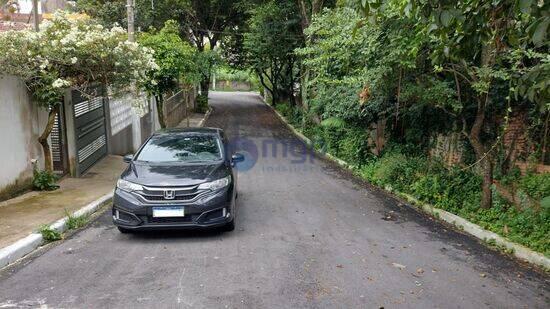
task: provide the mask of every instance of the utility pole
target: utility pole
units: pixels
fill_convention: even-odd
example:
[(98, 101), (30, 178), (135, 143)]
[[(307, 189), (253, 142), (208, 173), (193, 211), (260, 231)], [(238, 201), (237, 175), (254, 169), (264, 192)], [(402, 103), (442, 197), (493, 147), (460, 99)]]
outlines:
[(39, 22), (38, 5), (38, 0), (33, 0), (33, 13), (34, 29), (37, 33), (39, 30)]
[(126, 4), (127, 10), (128, 31), (128, 41), (133, 42), (135, 42), (135, 38), (134, 19), (134, 0), (127, 0), (127, 6)]

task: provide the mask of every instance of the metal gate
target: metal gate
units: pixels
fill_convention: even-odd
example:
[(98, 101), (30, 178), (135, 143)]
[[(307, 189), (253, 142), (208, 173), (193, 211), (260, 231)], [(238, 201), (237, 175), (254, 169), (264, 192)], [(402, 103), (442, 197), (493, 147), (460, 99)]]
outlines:
[(68, 172), (67, 163), (66, 141), (64, 120), (63, 113), (63, 108), (60, 108), (58, 113), (57, 113), (52, 131), (50, 134), (51, 142), (51, 147), (53, 167), (55, 173), (62, 176)]
[(79, 91), (73, 91), (72, 95), (74, 122), (77, 153), (77, 176), (81, 175), (103, 157), (107, 154), (107, 144), (105, 112), (105, 104), (104, 99), (99, 88), (93, 90), (94, 95), (89, 96), (83, 96)]

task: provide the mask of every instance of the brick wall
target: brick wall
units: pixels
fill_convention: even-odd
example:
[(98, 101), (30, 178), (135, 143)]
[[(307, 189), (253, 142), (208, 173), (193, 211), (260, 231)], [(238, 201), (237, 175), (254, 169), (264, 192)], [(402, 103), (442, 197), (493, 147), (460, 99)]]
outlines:
[(519, 159), (523, 159), (532, 151), (532, 147), (529, 143), (527, 131), (527, 122), (528, 120), (526, 112), (513, 112), (510, 116), (507, 128), (504, 133), (503, 138), (503, 143), (505, 150), (510, 162), (515, 162)]

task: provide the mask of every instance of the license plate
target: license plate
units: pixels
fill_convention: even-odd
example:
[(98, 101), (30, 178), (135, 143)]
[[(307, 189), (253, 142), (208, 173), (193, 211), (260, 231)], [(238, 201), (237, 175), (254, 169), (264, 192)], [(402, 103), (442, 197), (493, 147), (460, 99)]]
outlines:
[(153, 217), (184, 217), (184, 208), (182, 207), (153, 207)]

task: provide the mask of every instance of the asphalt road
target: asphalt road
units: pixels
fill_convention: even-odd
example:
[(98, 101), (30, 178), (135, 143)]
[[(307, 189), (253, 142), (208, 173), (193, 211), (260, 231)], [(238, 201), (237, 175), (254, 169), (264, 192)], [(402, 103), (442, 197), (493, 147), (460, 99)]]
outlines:
[(254, 93), (212, 93), (211, 102), (215, 109), (206, 125), (223, 127), (231, 138), (237, 138), (240, 149), (247, 152), (248, 160), (239, 175), (238, 223), (235, 232), (171, 232), (122, 235), (113, 227), (108, 212), (101, 216), (86, 229), (11, 268), (0, 272), (0, 308), (21, 307), (66, 308), (376, 308), (412, 307), (417, 308), (546, 308), (550, 302), (549, 277), (531, 270), (506, 256), (486, 248), (470, 237), (444, 226), (357, 180), (332, 164), (311, 156)]

